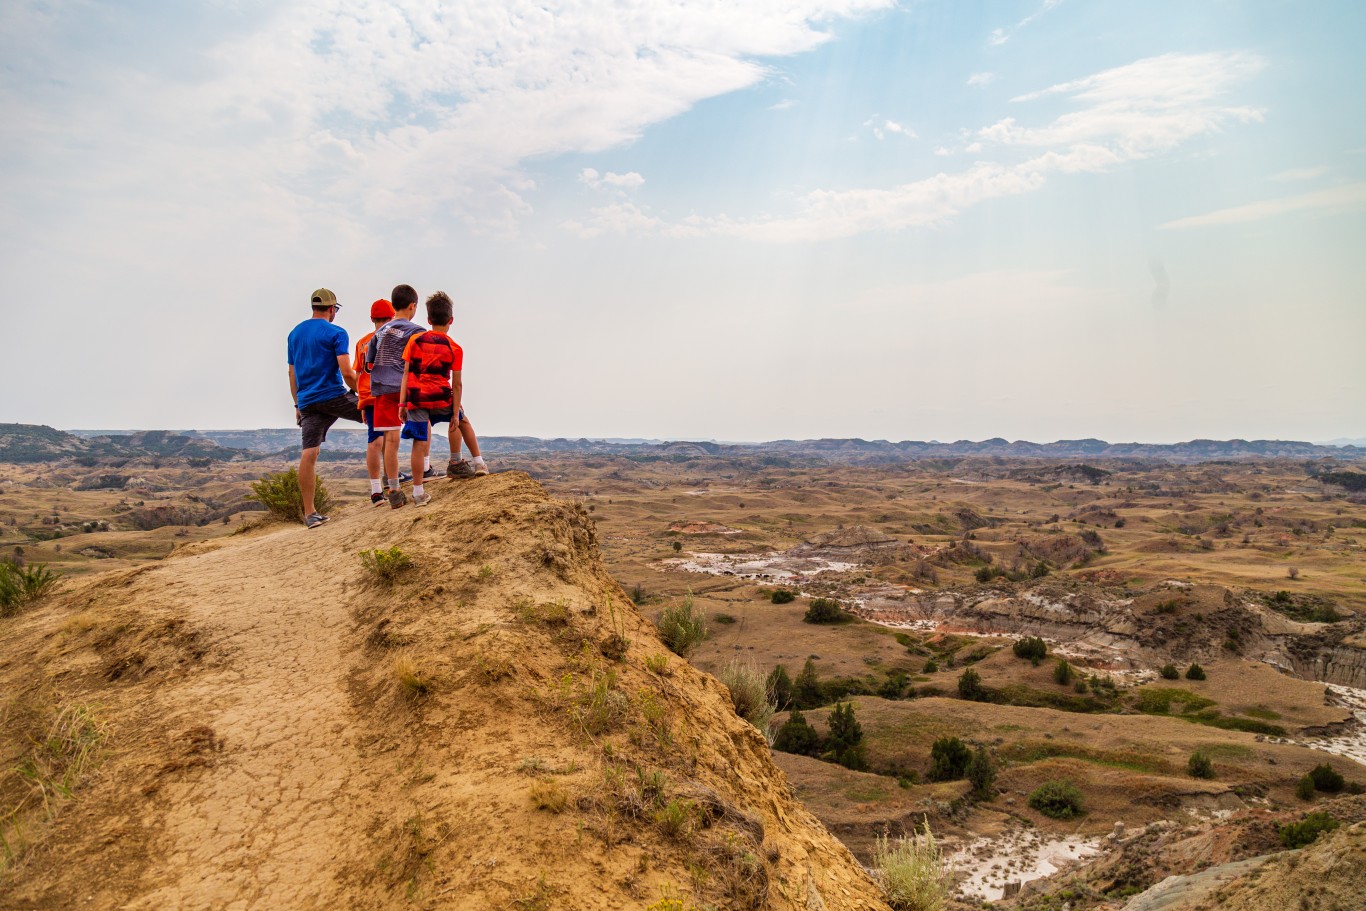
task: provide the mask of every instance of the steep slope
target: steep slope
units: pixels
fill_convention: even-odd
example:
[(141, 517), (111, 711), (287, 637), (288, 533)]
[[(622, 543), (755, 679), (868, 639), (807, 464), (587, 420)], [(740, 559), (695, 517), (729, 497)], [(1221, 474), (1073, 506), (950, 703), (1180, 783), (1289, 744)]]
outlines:
[[(524, 474), (507, 473), (468, 483), (436, 485), (429, 509), (347, 509), (318, 531), (283, 525), (183, 549), (160, 564), (74, 583), (39, 610), (6, 622), (0, 638), (0, 761), (47, 774), (8, 777), (0, 787), (0, 807), (12, 808), (9, 842), (29, 842), (0, 884), (0, 906), (32, 909), (501, 908), (614, 909), (660, 907), (882, 909), (878, 890), (852, 856), (796, 802), (758, 732), (735, 716), (723, 687), (668, 653), (599, 561), (593, 526), (580, 508), (551, 499)], [(367, 573), (357, 552), (399, 545), (414, 564), (386, 586)], [(92, 719), (73, 736), (51, 734), (72, 717)], [(34, 800), (35, 782), (60, 780), (75, 796), (50, 788)]]

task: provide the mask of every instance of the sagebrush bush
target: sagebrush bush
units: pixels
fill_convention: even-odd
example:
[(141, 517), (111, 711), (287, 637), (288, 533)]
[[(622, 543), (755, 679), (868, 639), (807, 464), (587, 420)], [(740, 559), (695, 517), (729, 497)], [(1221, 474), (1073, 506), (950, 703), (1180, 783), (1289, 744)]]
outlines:
[[(284, 471), (266, 475), (250, 484), (252, 493), (245, 498), (261, 503), (273, 516), (292, 521), (303, 519), (303, 505), (297, 469), (292, 467)], [(329, 494), (321, 477), (316, 477), (315, 504), (319, 513), (328, 514), (336, 504)]]
[(358, 554), (365, 569), (379, 582), (386, 585), (391, 584), (407, 569), (411, 566), (411, 559), (399, 546), (395, 545), (387, 549), (375, 549), (362, 551)]
[(1189, 758), (1187, 767), (1189, 776), (1200, 779), (1212, 779), (1216, 777), (1212, 762), (1206, 754), (1196, 750)]
[(1084, 803), (1081, 793), (1069, 780), (1050, 780), (1031, 793), (1028, 799), (1029, 806), (1054, 819), (1070, 819), (1085, 814)]
[(1286, 848), (1293, 849), (1300, 848), (1312, 843), (1323, 833), (1333, 831), (1341, 825), (1340, 821), (1322, 812), (1308, 813), (1300, 822), (1278, 827), (1278, 833), (1282, 843)]
[(777, 589), (772, 592), (771, 597), (771, 603), (776, 604), (785, 604), (790, 603), (795, 600), (796, 595), (793, 591), (786, 589)]
[(0, 617), (15, 615), (24, 606), (38, 599), (51, 590), (59, 580), (59, 574), (48, 569), (47, 564), (35, 564), (25, 567), (21, 567), (7, 560), (0, 560)]
[(816, 624), (827, 624), (845, 622), (853, 617), (846, 613), (839, 602), (833, 599), (825, 598), (816, 598), (811, 601), (803, 618), (804, 622)]
[(737, 714), (758, 729), (765, 738), (769, 738), (769, 725), (776, 711), (776, 707), (764, 676), (752, 662), (734, 658), (721, 669), (717, 677), (729, 692)]
[(896, 911), (939, 911), (945, 907), (952, 884), (952, 871), (943, 856), (926, 822), (921, 832), (893, 840), (884, 834), (878, 838), (874, 851), (873, 866), (888, 903)]
[(681, 657), (687, 657), (707, 636), (707, 620), (705, 612), (695, 605), (693, 597), (690, 592), (680, 604), (668, 606), (660, 614), (657, 624), (661, 639), (670, 650)]

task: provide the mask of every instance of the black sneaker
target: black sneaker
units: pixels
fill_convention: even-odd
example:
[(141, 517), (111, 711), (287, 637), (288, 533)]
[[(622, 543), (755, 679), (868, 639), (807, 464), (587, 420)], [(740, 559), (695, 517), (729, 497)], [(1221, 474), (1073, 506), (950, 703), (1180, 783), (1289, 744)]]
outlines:
[(314, 529), (329, 521), (329, 518), (316, 512), (314, 512), (305, 517), (305, 524), (307, 529)]
[(389, 490), (388, 497), (388, 501), (391, 508), (395, 509), (400, 508), (406, 504), (407, 498), (403, 491), (398, 489)]
[(404, 472), (400, 471), (398, 478), (400, 484), (410, 483), (413, 479), (411, 474)]
[(383, 505), (386, 501), (386, 497), (384, 493), (376, 492), (371, 494), (370, 498), (372, 507), (377, 507)]
[(424, 472), (422, 477), (425, 482), (435, 480), (442, 479), (446, 476), (440, 474), (432, 467), (428, 467)]
[(462, 459), (448, 462), (446, 477), (452, 479), (466, 479), (473, 478), (476, 474), (475, 470), (468, 461)]

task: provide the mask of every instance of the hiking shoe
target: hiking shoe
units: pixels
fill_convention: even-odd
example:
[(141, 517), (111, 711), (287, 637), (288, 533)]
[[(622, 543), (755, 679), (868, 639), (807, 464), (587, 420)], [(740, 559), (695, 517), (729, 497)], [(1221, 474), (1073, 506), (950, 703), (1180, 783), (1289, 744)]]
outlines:
[(372, 507), (377, 507), (384, 504), (386, 500), (385, 494), (378, 492), (370, 494), (370, 498)]
[(316, 528), (329, 521), (329, 518), (316, 512), (314, 512), (305, 517), (304, 521), (307, 529), (312, 529)]
[(486, 463), (482, 462), (473, 464), (474, 472), (474, 476), (485, 476), (489, 474), (489, 470)]
[(476, 473), (475, 470), (468, 461), (462, 459), (449, 461), (446, 472), (446, 477), (452, 479), (466, 479), (474, 477)]
[(399, 489), (389, 490), (388, 497), (388, 501), (391, 508), (395, 509), (403, 507), (407, 501), (406, 495)]
[(401, 471), (398, 476), (399, 484), (403, 484), (411, 482), (413, 478), (411, 474)]
[(431, 495), (425, 491), (421, 494), (414, 494), (413, 501), (415, 507), (423, 507), (427, 505), (431, 502)]
[(444, 478), (444, 475), (440, 475), (433, 467), (428, 467), (424, 472), (422, 478), (425, 482)]

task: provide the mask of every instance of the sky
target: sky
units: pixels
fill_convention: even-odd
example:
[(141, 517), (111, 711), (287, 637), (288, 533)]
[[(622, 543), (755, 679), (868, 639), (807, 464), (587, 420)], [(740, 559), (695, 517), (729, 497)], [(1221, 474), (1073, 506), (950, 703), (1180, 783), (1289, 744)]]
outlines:
[(452, 295), (464, 358), (465, 405), (481, 435), (753, 440), (803, 438), (1175, 441), (1197, 438), (1327, 439), (1366, 436), (1366, 144), (1366, 5), (1355, 1), (910, 0), (418, 2), (259, 0), (9, 0), (0, 7), (0, 303), (8, 394), (0, 419), (70, 428), (253, 428), (292, 424), (284, 341), (319, 286), (336, 292), (352, 343), (368, 330), (368, 305), (399, 283)]

